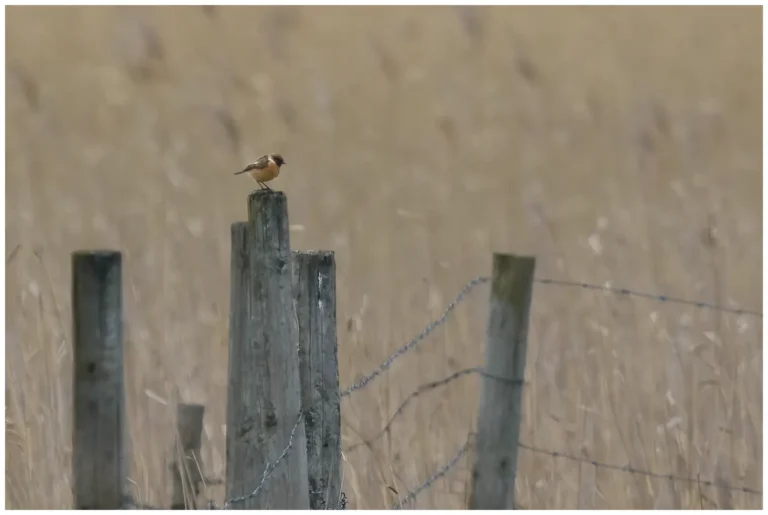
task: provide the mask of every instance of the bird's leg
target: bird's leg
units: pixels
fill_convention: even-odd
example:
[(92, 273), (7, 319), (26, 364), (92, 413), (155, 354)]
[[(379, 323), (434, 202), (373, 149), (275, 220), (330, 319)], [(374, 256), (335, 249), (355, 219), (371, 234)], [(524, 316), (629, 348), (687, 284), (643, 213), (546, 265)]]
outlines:
[(273, 190), (266, 184), (264, 184), (266, 188), (266, 190), (271, 191)]
[(264, 191), (264, 184), (262, 183), (257, 181), (257, 183), (262, 191), (263, 189)]

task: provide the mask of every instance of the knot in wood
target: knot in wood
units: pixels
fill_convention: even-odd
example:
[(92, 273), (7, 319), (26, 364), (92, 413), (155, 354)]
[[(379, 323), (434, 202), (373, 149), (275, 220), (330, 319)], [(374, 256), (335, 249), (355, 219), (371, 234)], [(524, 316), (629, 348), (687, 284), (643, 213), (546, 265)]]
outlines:
[(278, 423), (276, 414), (273, 409), (269, 408), (266, 411), (264, 418), (264, 426), (267, 428), (272, 428), (276, 427)]

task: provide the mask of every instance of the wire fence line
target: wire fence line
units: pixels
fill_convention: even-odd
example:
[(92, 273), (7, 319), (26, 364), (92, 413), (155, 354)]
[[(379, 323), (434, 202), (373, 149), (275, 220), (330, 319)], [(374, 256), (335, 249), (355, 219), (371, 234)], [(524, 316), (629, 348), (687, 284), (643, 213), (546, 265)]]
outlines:
[[(429, 323), (419, 334), (402, 346), (371, 373), (341, 392), (341, 398), (347, 397), (352, 393), (365, 387), (387, 369), (398, 359), (417, 346), (431, 333), (446, 322), (450, 314), (460, 303), (464, 301), (469, 293), (479, 285), (489, 282), (491, 278), (486, 276), (478, 276), (466, 283), (459, 293), (448, 305), (439, 318)], [(665, 303), (685, 305), (702, 309), (709, 309), (729, 314), (754, 316), (762, 318), (762, 312), (747, 309), (724, 307), (701, 301), (696, 301), (663, 295), (653, 294), (622, 288), (573, 281), (542, 278), (538, 278), (533, 281), (538, 284), (576, 287), (620, 295), (647, 299)]]
[(392, 506), (392, 510), (401, 509), (404, 505), (408, 504), (416, 499), (420, 493), (432, 486), (436, 481), (444, 476), (457, 465), (466, 452), (470, 449), (470, 445), (473, 439), (473, 434), (470, 433), (465, 443), (457, 452), (454, 457), (443, 466), (439, 468), (420, 485), (416, 488), (408, 492), (404, 498), (400, 500)]
[(522, 381), (499, 377), (486, 373), (481, 367), (473, 367), (456, 372), (443, 379), (426, 383), (420, 386), (405, 399), (391, 417), (387, 423), (377, 434), (370, 438), (353, 444), (345, 450), (350, 452), (363, 445), (369, 446), (386, 434), (395, 420), (402, 414), (409, 403), (422, 394), (448, 384), (460, 378), (471, 374), (475, 374), (510, 384), (522, 384)]
[(579, 457), (568, 453), (544, 449), (528, 445), (520, 442), (517, 446), (530, 452), (587, 464), (598, 468), (602, 468), (619, 471), (632, 474), (645, 476), (677, 482), (697, 483), (703, 486), (713, 486), (739, 492), (756, 495), (762, 495), (762, 490), (728, 484), (720, 481), (714, 481), (701, 479), (700, 476), (694, 477), (689, 477), (679, 476), (672, 474), (664, 474), (640, 469), (627, 465), (622, 465), (603, 463), (592, 459)]
[[(697, 483), (703, 486), (714, 486), (744, 493), (758, 495), (762, 495), (762, 491), (757, 489), (727, 484), (710, 480), (704, 480), (699, 477), (686, 477), (669, 474), (658, 473), (637, 468), (630, 465), (619, 465), (600, 462), (592, 459), (580, 457), (564, 452), (545, 449), (525, 444), (519, 442), (519, 447), (530, 452), (536, 453), (583, 463), (597, 467), (678, 482)], [(362, 445), (370, 445), (384, 435), (389, 429), (396, 418), (400, 415), (411, 400), (426, 392), (448, 384), (453, 381), (475, 372), (481, 376), (506, 382), (510, 379), (496, 377), (478, 368), (471, 368), (456, 372), (441, 380), (426, 383), (418, 387), (400, 406), (384, 427), (372, 438), (351, 445), (346, 451), (350, 452)], [(409, 502), (455, 466), (466, 451), (469, 444), (468, 441), (447, 464), (442, 467), (423, 484), (408, 494), (401, 504)]]
[(697, 308), (708, 309), (730, 314), (754, 316), (762, 318), (764, 313), (753, 310), (720, 306), (715, 304), (701, 301), (696, 301), (656, 294), (634, 291), (626, 288), (622, 288), (592, 284), (581, 282), (551, 279), (534, 279), (535, 283), (550, 285), (577, 287), (632, 297), (643, 298), (668, 303), (692, 306)]
[[(670, 474), (662, 474), (635, 468), (628, 465), (620, 465), (604, 463), (580, 457), (557, 451), (552, 451), (538, 448), (520, 443), (519, 447), (531, 452), (548, 455), (554, 458), (562, 458), (591, 465), (597, 468), (601, 468), (677, 482), (684, 482), (727, 489), (733, 491), (762, 496), (762, 491), (746, 487), (740, 487), (721, 482), (717, 482), (709, 480), (703, 480), (698, 476), (694, 478), (677, 476)], [(404, 505), (414, 501), (419, 494), (430, 487), (439, 479), (443, 477), (459, 463), (461, 459), (470, 448), (471, 439), (469, 439), (446, 464), (439, 468), (420, 485), (408, 493), (404, 498), (393, 505), (391, 509), (400, 509)], [(519, 505), (514, 507), (519, 510)]]
[[(467, 282), (438, 318), (429, 323), (419, 334), (402, 346), (373, 371), (341, 392), (340, 398), (348, 397), (353, 393), (364, 388), (389, 368), (397, 360), (414, 348), (445, 322), (458, 305), (464, 301), (469, 293), (478, 286), (490, 281), (490, 277), (478, 276)], [(762, 491), (758, 489), (727, 484), (719, 481), (703, 480), (699, 477), (686, 477), (643, 470), (627, 465), (611, 464), (577, 456), (566, 452), (544, 449), (519, 442), (520, 448), (530, 452), (587, 464), (596, 467), (677, 482), (695, 483), (705, 486), (712, 486), (754, 495), (762, 495)], [(702, 309), (709, 309), (729, 314), (762, 317), (762, 312), (752, 310), (719, 306), (715, 304), (641, 292), (628, 289), (572, 281), (540, 278), (533, 281), (539, 284), (582, 288), (625, 296), (643, 298), (665, 303), (681, 304)], [(501, 381), (521, 383), (507, 378), (493, 376), (477, 366), (455, 372), (443, 379), (426, 383), (420, 386), (405, 399), (382, 429), (373, 437), (352, 445), (347, 452), (363, 445), (369, 445), (383, 436), (412, 400), (427, 392), (448, 384), (460, 378), (473, 374)], [(415, 501), (418, 496), (451, 471), (471, 447), (472, 437), (470, 433), (467, 440), (450, 460), (439, 468), (417, 487), (411, 490), (391, 508), (398, 509)], [(303, 417), (302, 412), (295, 423), (286, 446), (275, 462), (267, 464), (260, 482), (250, 494), (225, 501), (224, 508), (257, 496), (270, 476), (292, 448), (294, 435)], [(346, 508), (346, 497), (342, 494), (340, 502), (334, 505), (327, 505), (326, 509)], [(208, 507), (216, 508), (211, 502)]]
[(252, 493), (225, 501), (223, 508), (226, 509), (233, 504), (246, 501), (247, 500), (257, 496), (260, 491), (269, 477), (279, 465), (291, 449), (293, 445), (294, 436), (304, 416), (303, 412), (300, 412), (290, 434), (288, 442), (286, 446), (274, 463), (268, 463), (263, 473), (261, 481)]
[[(702, 486), (710, 486), (749, 494), (762, 496), (762, 490), (732, 485), (727, 483), (701, 479), (700, 476), (695, 477), (687, 477), (657, 473), (636, 468), (629, 465), (620, 465), (605, 463), (594, 460), (583, 458), (560, 451), (553, 451), (539, 448), (520, 443), (518, 447), (531, 452), (547, 455), (556, 458), (561, 458), (590, 465), (598, 468), (602, 468), (671, 481), (698, 484)], [(470, 434), (465, 444), (460, 447), (456, 453), (447, 463), (440, 467), (421, 484), (409, 492), (401, 499), (392, 505), (393, 510), (401, 509), (415, 500), (424, 491), (428, 489), (438, 480), (445, 476), (459, 463), (461, 459), (471, 447), (473, 433)], [(235, 502), (255, 496), (271, 473), (290, 449), (292, 441), (286, 448), (273, 466), (267, 468), (261, 483), (251, 495), (236, 499), (230, 502)], [(341, 506), (328, 506), (328, 509), (346, 508), (346, 498), (342, 492)]]
[(490, 277), (484, 277), (480, 276), (472, 279), (464, 286), (460, 292), (449, 304), (439, 318), (431, 322), (418, 334), (412, 339), (401, 347), (370, 374), (364, 377), (359, 381), (341, 392), (340, 396), (343, 398), (358, 390), (363, 388), (387, 369), (398, 359), (414, 348), (431, 333), (446, 322), (450, 314), (466, 297), (476, 286), (490, 281)]

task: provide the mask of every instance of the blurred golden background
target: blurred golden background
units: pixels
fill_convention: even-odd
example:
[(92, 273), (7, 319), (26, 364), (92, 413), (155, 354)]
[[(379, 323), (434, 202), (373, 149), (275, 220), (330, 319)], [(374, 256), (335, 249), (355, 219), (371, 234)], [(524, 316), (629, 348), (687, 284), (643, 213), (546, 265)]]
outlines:
[[(207, 405), (202, 458), (207, 476), (223, 478), (231, 222), (245, 218), (245, 199), (256, 183), (232, 173), (262, 154), (281, 151), (288, 163), (272, 186), (288, 195), (292, 248), (336, 251), (341, 388), (370, 371), (439, 314), (469, 278), (490, 273), (492, 251), (536, 255), (538, 276), (612, 285), (761, 311), (761, 101), (761, 12), (759, 7), (623, 8), (419, 7), (11, 7), (6, 10), (7, 327), (6, 332), (6, 506), (13, 509), (71, 507), (71, 372), (70, 251), (110, 247), (123, 251), (127, 394), (133, 495), (139, 501), (164, 508), (169, 502), (174, 403), (199, 402)], [(761, 319), (541, 284), (534, 289), (521, 442), (605, 462), (759, 489), (762, 484), (762, 338)], [(344, 488), (352, 508), (387, 508), (404, 495), (452, 457), (476, 426), (479, 378), (470, 376), (419, 397), (376, 445), (348, 448), (379, 430), (405, 398), (421, 384), (482, 363), (488, 288), (480, 286), (440, 329), (369, 387), (342, 401)], [(608, 470), (520, 450), (516, 500), (524, 508), (761, 508), (761, 496)], [(469, 457), (418, 497), (412, 508), (464, 508), (472, 463)], [(212, 486), (205, 494), (220, 503), (224, 489)]]

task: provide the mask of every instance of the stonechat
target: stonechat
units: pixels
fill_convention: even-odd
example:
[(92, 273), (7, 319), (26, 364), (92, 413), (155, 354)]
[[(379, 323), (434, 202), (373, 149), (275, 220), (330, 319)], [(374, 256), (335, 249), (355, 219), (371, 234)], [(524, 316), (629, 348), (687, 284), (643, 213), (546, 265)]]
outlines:
[(252, 179), (258, 183), (261, 189), (272, 190), (265, 183), (274, 179), (279, 176), (280, 168), (285, 162), (281, 154), (269, 154), (261, 157), (247, 166), (242, 170), (233, 174), (236, 175), (248, 172)]

